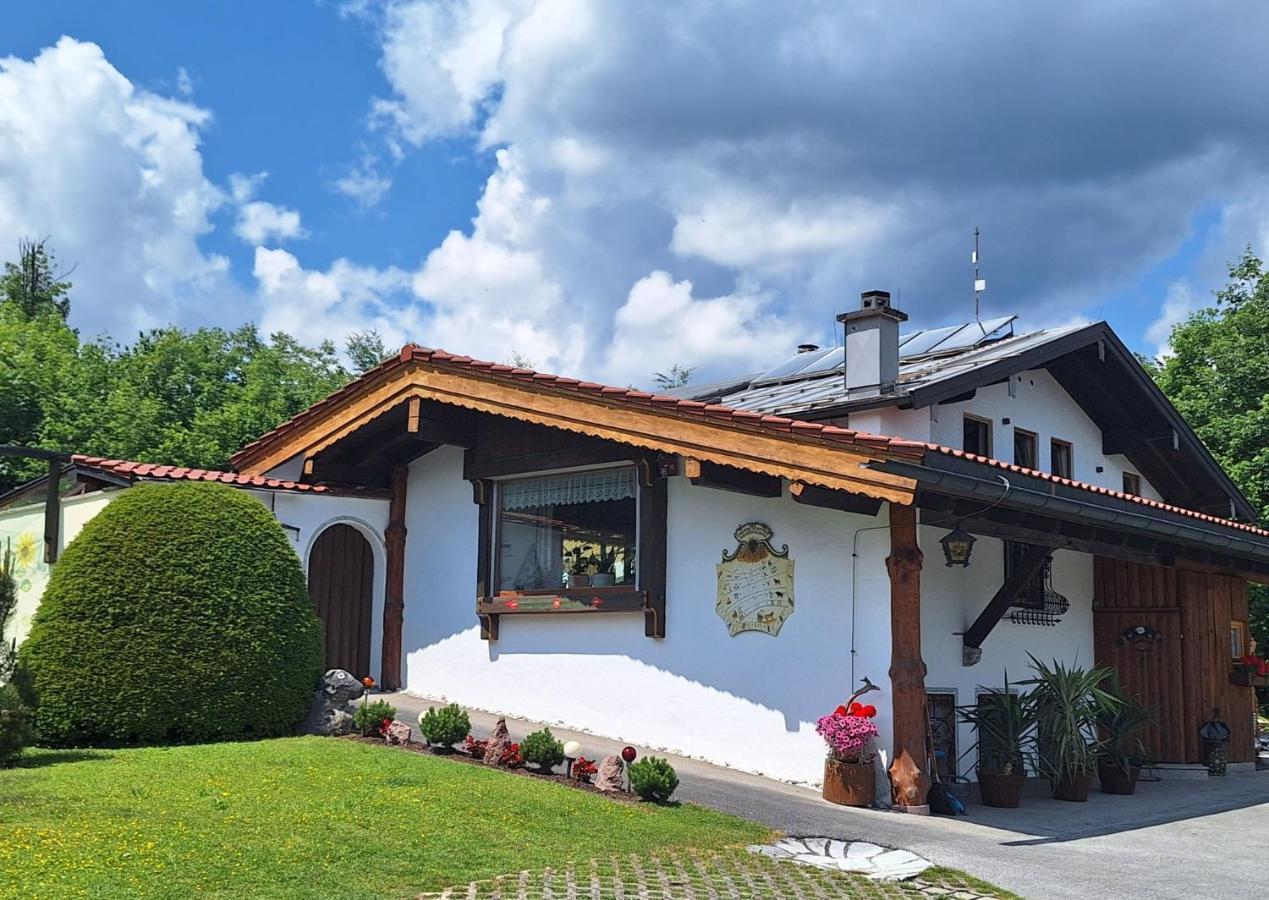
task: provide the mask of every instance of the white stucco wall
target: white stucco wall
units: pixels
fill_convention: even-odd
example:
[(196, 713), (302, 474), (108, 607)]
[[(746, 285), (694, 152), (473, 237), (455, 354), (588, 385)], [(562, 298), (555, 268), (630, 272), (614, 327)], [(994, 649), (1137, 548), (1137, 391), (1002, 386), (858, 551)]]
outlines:
[[(969, 567), (945, 567), (939, 539), (947, 528), (921, 527), (918, 537), (925, 557), (922, 579), (922, 652), (927, 665), (927, 692), (955, 692), (957, 705), (973, 704), (980, 686), (1002, 688), (1006, 671), (1012, 684), (1030, 677), (1028, 652), (1045, 661), (1057, 659), (1087, 667), (1094, 664), (1092, 599), (1093, 595), (1093, 556), (1067, 551), (1055, 552), (1052, 566), (1053, 588), (1068, 599), (1071, 607), (1056, 627), (1013, 624), (1003, 619), (984, 641), (981, 661), (973, 667), (962, 667), (961, 636), (999, 589), (1004, 579), (1004, 542), (988, 538), (977, 539)], [(958, 771), (974, 778), (975, 755), (964, 755), (974, 742), (973, 730), (961, 724), (957, 730)]]
[[(666, 639), (645, 638), (642, 615), (503, 616), (498, 642), (481, 641), (475, 611), (477, 509), (461, 473), (462, 450), (442, 447), (411, 465), (407, 518), (408, 538), (404, 642), (407, 689), (420, 695), (587, 730), (790, 780), (818, 781), (825, 751), (813, 723), (851, 693), (851, 540), (854, 529), (886, 521), (797, 505), (788, 498), (764, 499), (693, 486), (677, 477), (669, 485)], [(715, 612), (716, 565), (724, 549), (734, 549), (734, 528), (755, 519), (772, 527), (776, 546), (787, 543), (795, 563), (795, 611), (776, 637), (751, 632), (732, 637)], [(888, 546), (887, 531), (861, 534), (855, 672), (884, 684), (889, 665), (888, 581), (879, 547)], [(889, 702), (884, 694), (873, 694), (882, 713), (877, 722), (889, 740)]]
[[(1074, 479), (1115, 490), (1122, 490), (1122, 476), (1125, 471), (1140, 474), (1123, 455), (1103, 455), (1101, 430), (1047, 370), (1039, 369), (1013, 376), (1014, 395), (1010, 396), (1008, 384), (1002, 383), (980, 388), (970, 400), (913, 410), (886, 409), (854, 413), (849, 418), (849, 426), (856, 429), (938, 443), (959, 449), (963, 442), (963, 417), (966, 413), (992, 422), (992, 456), (1013, 463), (1013, 430), (1019, 428), (1037, 434), (1039, 470), (1051, 471), (1050, 440), (1056, 438), (1073, 444)], [(1142, 494), (1153, 499), (1162, 499), (1157, 490), (1142, 477)], [(1010, 419), (1010, 425), (1001, 424), (1004, 418)]]

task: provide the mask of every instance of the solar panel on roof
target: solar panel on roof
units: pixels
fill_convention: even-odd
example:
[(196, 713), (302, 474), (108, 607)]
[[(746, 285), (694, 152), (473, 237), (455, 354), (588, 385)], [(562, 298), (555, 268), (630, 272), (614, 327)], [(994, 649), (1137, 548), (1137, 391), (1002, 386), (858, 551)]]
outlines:
[(902, 357), (914, 357), (928, 354), (967, 350), (1006, 336), (1006, 329), (1011, 330), (1016, 316), (1005, 316), (987, 320), (981, 323), (970, 323), (916, 332), (909, 336), (900, 338), (900, 353)]
[(798, 374), (809, 377), (813, 375), (831, 371), (842, 367), (844, 359), (844, 347), (835, 347), (820, 356), (820, 358), (804, 369)]
[(930, 352), (935, 347), (965, 327), (964, 324), (940, 328), (923, 330), (914, 333), (905, 339), (901, 336), (900, 343), (900, 353), (903, 357), (920, 355)]
[(825, 349), (800, 353), (764, 373), (754, 380), (754, 383), (761, 383), (786, 378), (799, 373), (806, 368), (824, 356), (833, 352), (834, 348)]

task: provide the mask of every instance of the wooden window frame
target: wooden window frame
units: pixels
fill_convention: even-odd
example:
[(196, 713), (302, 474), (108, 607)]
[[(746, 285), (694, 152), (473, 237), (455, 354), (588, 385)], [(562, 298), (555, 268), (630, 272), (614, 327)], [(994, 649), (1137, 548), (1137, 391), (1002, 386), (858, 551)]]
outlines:
[(1248, 624), (1241, 620), (1231, 620), (1230, 629), (1231, 660), (1239, 660), (1248, 654), (1249, 640), (1249, 631)]
[[(993, 457), (994, 433), (994, 424), (993, 420), (967, 413), (962, 415), (962, 450), (986, 457)], [(968, 422), (973, 422), (983, 426), (986, 436), (986, 450), (970, 450), (964, 446), (964, 438), (965, 426)]]
[[(477, 614), (480, 621), (482, 638), (493, 641), (498, 639), (500, 619), (505, 615), (586, 615), (643, 612), (645, 620), (645, 636), (665, 638), (665, 615), (667, 484), (656, 461), (646, 456), (630, 460), (635, 467), (637, 480), (635, 545), (636, 551), (635, 585), (551, 589), (511, 592), (495, 591), (497, 572), (495, 553), (498, 546), (499, 520), (496, 501), (496, 481), (491, 478), (472, 478), (474, 501), (479, 505), (477, 552)], [(514, 473), (510, 477), (533, 477), (558, 470), (547, 463), (541, 470)], [(602, 464), (571, 467), (572, 471), (588, 471), (612, 467)]]
[[(1050, 441), (1050, 473), (1056, 476), (1074, 480), (1074, 451), (1073, 442), (1053, 437)], [(1065, 451), (1067, 463), (1067, 471), (1059, 473), (1054, 451), (1059, 448)]]
[[(1039, 470), (1038, 454), (1040, 445), (1038, 433), (1023, 428), (1013, 427), (1013, 463), (1017, 465), (1034, 470)], [(1020, 438), (1031, 442), (1031, 459), (1029, 463), (1024, 463), (1018, 460), (1018, 442)]]
[(1134, 496), (1143, 496), (1141, 490), (1141, 477), (1139, 473), (1124, 471), (1122, 474), (1122, 492)]

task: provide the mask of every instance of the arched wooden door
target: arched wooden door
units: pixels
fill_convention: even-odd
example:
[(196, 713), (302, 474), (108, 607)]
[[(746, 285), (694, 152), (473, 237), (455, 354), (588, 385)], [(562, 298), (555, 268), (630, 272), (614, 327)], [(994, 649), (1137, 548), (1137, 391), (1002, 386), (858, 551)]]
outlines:
[(356, 528), (345, 524), (335, 524), (325, 529), (318, 537), (310, 553), (308, 579), (309, 593), (323, 626), (327, 668), (343, 668), (359, 678), (370, 675), (370, 650), (374, 564), (373, 553), (370, 543)]

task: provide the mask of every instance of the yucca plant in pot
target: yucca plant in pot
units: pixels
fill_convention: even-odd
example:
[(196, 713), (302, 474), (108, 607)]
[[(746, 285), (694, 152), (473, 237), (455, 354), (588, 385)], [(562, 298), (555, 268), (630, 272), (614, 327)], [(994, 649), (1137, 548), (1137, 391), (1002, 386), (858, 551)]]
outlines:
[(982, 688), (977, 704), (958, 708), (959, 720), (975, 729), (975, 741), (969, 752), (977, 752), (976, 770), (982, 802), (989, 807), (1014, 808), (1019, 806), (1026, 779), (1027, 762), (1032, 758), (1033, 734), (1036, 721), (1033, 698), (1028, 694), (1021, 694), (1013, 690), (1006, 675), (1003, 689)]
[(1096, 772), (1102, 744), (1097, 731), (1098, 716), (1104, 709), (1117, 709), (1121, 701), (1101, 687), (1113, 672), (1104, 668), (1083, 669), (1067, 665), (1055, 659), (1048, 665), (1031, 656), (1035, 677), (1023, 683), (1033, 686), (1037, 718), (1036, 731), (1039, 766), (1042, 773), (1049, 779), (1055, 799), (1086, 802), (1092, 775)]
[(1098, 774), (1102, 791), (1109, 794), (1130, 795), (1135, 793), (1140, 770), (1147, 760), (1145, 748), (1140, 735), (1142, 730), (1154, 721), (1154, 713), (1136, 697), (1125, 696), (1121, 689), (1117, 675), (1113, 675), (1102, 685), (1107, 694), (1115, 698), (1116, 703), (1098, 708), (1097, 726), (1101, 741), (1101, 750), (1098, 760)]

